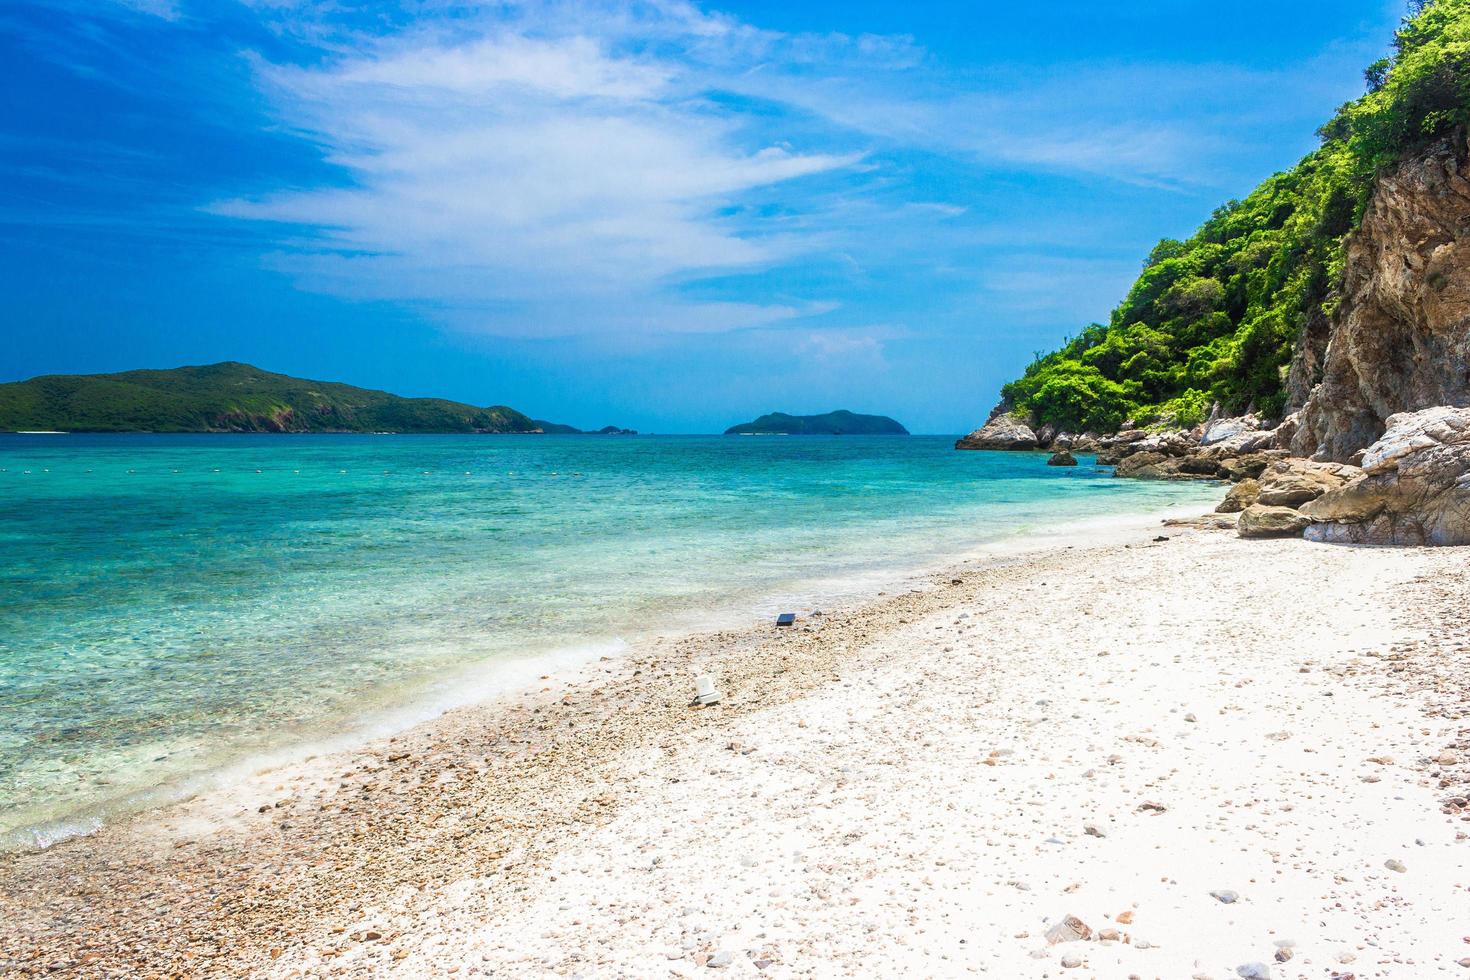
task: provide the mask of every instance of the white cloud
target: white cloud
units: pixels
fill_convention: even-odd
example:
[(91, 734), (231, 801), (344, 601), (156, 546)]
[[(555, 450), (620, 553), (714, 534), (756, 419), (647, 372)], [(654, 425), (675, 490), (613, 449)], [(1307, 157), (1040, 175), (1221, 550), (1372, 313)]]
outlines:
[[(310, 288), (350, 295), (427, 301), (458, 326), (500, 334), (619, 329), (728, 329), (794, 316), (791, 308), (681, 302), (667, 288), (705, 273), (767, 266), (802, 252), (802, 236), (777, 221), (755, 222), (730, 207), (777, 184), (852, 166), (859, 153), (805, 152), (743, 132), (739, 117), (712, 104), (687, 82), (687, 65), (669, 57), (618, 49), (619, 37), (539, 37), (488, 24), (470, 40), (422, 31), (379, 42), (369, 51), (308, 68), (259, 64), (259, 76), (286, 124), (318, 142), (350, 179), (346, 186), (289, 191), (214, 203), (210, 210), (226, 216), (300, 226), (291, 250), (272, 259)], [(690, 43), (704, 44), (720, 27), (677, 7), (653, 34), (694, 29)]]

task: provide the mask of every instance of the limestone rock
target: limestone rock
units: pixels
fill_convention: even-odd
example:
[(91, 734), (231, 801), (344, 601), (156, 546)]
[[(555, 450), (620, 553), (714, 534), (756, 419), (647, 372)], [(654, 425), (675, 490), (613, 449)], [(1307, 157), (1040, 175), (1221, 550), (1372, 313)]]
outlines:
[(1310, 518), (1288, 507), (1254, 504), (1245, 508), (1240, 517), (1237, 526), (1239, 537), (1246, 538), (1287, 537), (1300, 535), (1312, 523)]
[(1039, 447), (1037, 435), (1024, 420), (1006, 411), (996, 411), (983, 427), (972, 432), (956, 442), (956, 449), (983, 450), (1033, 450)]
[(1054, 453), (1047, 461), (1047, 466), (1056, 466), (1065, 467), (1078, 465), (1076, 459), (1070, 451), (1063, 449)]

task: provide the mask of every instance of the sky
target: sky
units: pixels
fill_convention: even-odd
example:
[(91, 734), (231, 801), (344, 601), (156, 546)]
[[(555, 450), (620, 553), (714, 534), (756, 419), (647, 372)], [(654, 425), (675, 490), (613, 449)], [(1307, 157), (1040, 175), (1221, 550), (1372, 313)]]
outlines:
[(1038, 3), (748, 0), (744, 2), (348, 3), (283, 0), (0, 0), (0, 380), (237, 360), (291, 375), (520, 409), (530, 415), (590, 428), (610, 423), (656, 432), (713, 432), (771, 410), (806, 414), (840, 408), (891, 415), (916, 432), (960, 433), (982, 423), (1005, 381), (1090, 322), (1106, 320), (1160, 237), (1186, 237), (1216, 208), (1312, 150), (1317, 126), (1363, 89), (1362, 68), (1386, 52), (1403, 0), (1044, 0)]

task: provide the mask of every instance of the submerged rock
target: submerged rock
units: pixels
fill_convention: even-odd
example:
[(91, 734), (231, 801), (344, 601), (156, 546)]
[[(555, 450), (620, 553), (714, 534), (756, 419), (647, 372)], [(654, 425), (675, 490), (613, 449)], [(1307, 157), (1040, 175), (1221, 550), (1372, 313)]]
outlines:
[(1047, 466), (1074, 466), (1078, 465), (1077, 460), (1069, 450), (1062, 449), (1051, 456), (1047, 461)]

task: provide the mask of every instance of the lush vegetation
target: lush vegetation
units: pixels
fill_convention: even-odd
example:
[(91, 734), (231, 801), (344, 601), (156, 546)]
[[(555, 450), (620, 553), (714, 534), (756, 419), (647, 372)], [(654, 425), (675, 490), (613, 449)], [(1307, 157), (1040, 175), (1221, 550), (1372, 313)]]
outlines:
[(484, 408), (440, 399), (406, 398), (338, 383), (309, 381), (263, 371), (246, 364), (227, 362), (213, 365), (165, 370), (143, 370), (101, 375), (53, 375), (0, 386), (0, 431), (32, 430), (194, 432), (459, 432), (524, 433), (541, 431), (532, 419), (503, 405)]
[(764, 415), (752, 422), (734, 426), (726, 430), (726, 434), (850, 435), (907, 435), (908, 431), (894, 419), (884, 416), (857, 414), (844, 409), (820, 415), (796, 416), (778, 412)]
[(1378, 174), (1407, 155), (1448, 137), (1463, 141), (1470, 118), (1470, 0), (1416, 3), (1395, 37), (1393, 55), (1366, 69), (1367, 94), (1342, 108), (1320, 131), (1321, 146), (1291, 170), (1269, 178), (1245, 199), (1221, 206), (1189, 241), (1161, 240), (1147, 259), (1144, 270), (1106, 325), (1092, 324), (1059, 350), (1036, 359), (1021, 378), (1004, 387), (1002, 396), (1019, 414), (1069, 430), (1112, 431), (1125, 421), (1190, 425), (1202, 420), (1216, 401), (1230, 414), (1253, 410), (1275, 417), (1287, 407), (1286, 379), (1295, 344), (1304, 330), (1332, 315), (1341, 278), (1344, 237), (1358, 225)]

